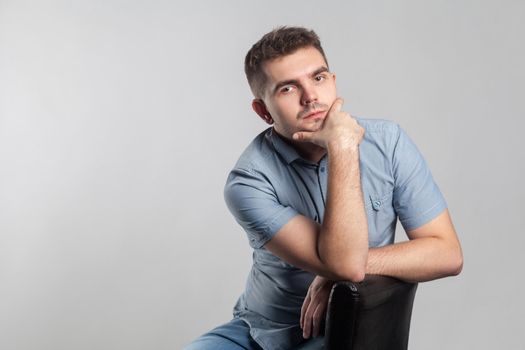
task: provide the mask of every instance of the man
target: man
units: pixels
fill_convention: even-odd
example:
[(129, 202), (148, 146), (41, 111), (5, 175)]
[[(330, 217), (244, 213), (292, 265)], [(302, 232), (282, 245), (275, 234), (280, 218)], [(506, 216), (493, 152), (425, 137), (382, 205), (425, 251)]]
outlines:
[[(322, 348), (322, 337), (318, 337), (326, 309), (330, 288), (335, 280), (361, 281), (366, 274), (382, 274), (409, 281), (425, 281), (457, 274), (462, 270), (462, 252), (443, 197), (418, 149), (398, 124), (388, 121), (353, 117), (343, 111), (343, 100), (337, 97), (335, 75), (330, 70), (318, 37), (314, 32), (303, 28), (281, 27), (263, 36), (248, 52), (245, 62), (245, 72), (255, 98), (252, 103), (253, 110), (267, 123), (273, 126), (256, 137), (243, 153), (227, 179), (225, 197), (228, 206), (237, 221), (247, 233), (253, 251), (253, 266), (247, 281), (245, 290), (235, 305), (233, 320), (205, 334), (189, 345), (187, 349), (265, 349)], [(398, 217), (410, 241), (394, 244), (395, 227)]]

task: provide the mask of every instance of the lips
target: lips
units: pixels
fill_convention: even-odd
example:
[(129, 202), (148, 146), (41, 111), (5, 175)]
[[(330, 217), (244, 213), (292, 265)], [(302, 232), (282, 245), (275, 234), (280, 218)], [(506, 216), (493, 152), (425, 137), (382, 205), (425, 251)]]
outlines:
[(311, 119), (322, 115), (325, 111), (315, 111), (311, 113), (310, 113), (304, 117), (302, 118), (305, 119)]

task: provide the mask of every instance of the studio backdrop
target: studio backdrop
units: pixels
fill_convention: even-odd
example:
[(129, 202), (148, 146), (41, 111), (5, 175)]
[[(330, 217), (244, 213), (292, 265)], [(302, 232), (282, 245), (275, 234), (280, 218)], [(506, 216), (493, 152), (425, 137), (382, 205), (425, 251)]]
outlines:
[[(250, 108), (251, 96), (243, 71), (244, 56), (253, 43), (269, 30), (281, 25), (299, 25), (314, 29), (320, 36), (346, 110), (352, 115), (393, 120), (401, 125), (418, 145), (445, 197), (464, 250), (464, 269), (460, 276), (421, 284), (415, 301), (410, 338), (410, 349), (516, 349), (522, 346), (524, 239), (524, 121), (525, 3), (518, 1), (186, 1), (0, 1), (0, 348), (6, 350), (177, 349), (208, 330), (231, 319), (233, 305), (242, 291), (252, 260), (247, 237), (226, 208), (222, 191), (228, 172), (249, 142), (267, 127)], [(407, 237), (398, 224), (397, 241)]]

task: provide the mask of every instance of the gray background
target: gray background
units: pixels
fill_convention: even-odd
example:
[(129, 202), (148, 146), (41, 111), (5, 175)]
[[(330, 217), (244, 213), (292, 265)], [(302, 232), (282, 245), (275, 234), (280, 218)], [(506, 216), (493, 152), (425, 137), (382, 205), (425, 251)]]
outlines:
[(523, 330), (523, 202), (524, 118), (525, 4), (519, 1), (203, 1), (195, 2), (107, 1), (0, 1), (0, 349), (176, 349), (211, 328), (230, 319), (233, 305), (242, 290), (252, 259), (245, 233), (237, 226), (223, 202), (222, 192), (227, 173), (250, 140), (267, 126), (250, 109), (251, 96), (243, 72), (243, 55), (262, 34), (280, 24), (301, 25), (314, 28), (320, 35), (347, 111), (358, 116), (396, 120), (408, 131), (425, 156), (447, 201), (464, 249), (465, 265), (461, 276), (420, 285), (415, 303), (410, 340), (410, 349), (517, 349), (523, 343), (519, 337)]

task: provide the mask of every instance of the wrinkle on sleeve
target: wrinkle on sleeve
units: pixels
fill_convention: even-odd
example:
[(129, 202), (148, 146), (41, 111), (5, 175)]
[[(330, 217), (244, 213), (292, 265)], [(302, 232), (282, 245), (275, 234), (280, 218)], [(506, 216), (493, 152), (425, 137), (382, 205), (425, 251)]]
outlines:
[(255, 249), (263, 247), (289, 220), (299, 213), (291, 207), (283, 205), (279, 202), (274, 188), (268, 179), (263, 175), (252, 171), (236, 169), (229, 174), (224, 190), (224, 196), (227, 206), (237, 222), (241, 225), (247, 234), (250, 246)]

